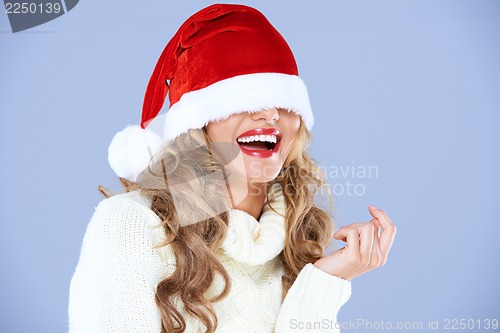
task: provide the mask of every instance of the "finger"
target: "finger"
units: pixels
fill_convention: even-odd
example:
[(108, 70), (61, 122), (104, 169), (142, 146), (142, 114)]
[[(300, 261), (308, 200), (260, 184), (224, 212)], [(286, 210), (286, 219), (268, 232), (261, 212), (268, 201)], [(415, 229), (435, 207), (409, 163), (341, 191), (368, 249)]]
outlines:
[(374, 241), (371, 258), (370, 259), (370, 263), (369, 265), (372, 269), (378, 267), (383, 264), (382, 261), (382, 256), (380, 251), (379, 230), (378, 228), (375, 228), (374, 233)]
[(336, 240), (341, 240), (346, 241), (346, 236), (345, 231), (346, 227), (344, 226), (340, 228), (339, 229), (339, 230), (333, 234), (333, 238), (338, 239)]
[(368, 266), (370, 262), (374, 242), (374, 238), (375, 226), (371, 223), (366, 223), (358, 229), (360, 232), (360, 257), (362, 263)]
[(371, 219), (370, 222), (372, 222), (376, 228), (378, 232), (381, 226), (379, 220), (375, 218)]
[(343, 240), (341, 241), (347, 242), (346, 234), (340, 233), (339, 234), (340, 230), (346, 230), (346, 228), (357, 228), (362, 225), (364, 224), (362, 223), (352, 223), (347, 226), (343, 226), (335, 233), (334, 233), (333, 237), (338, 240)]
[(387, 214), (382, 210), (372, 205), (369, 206), (369, 211), (372, 216), (377, 219), (378, 219), (382, 228), (390, 228), (394, 227), (395, 229), (394, 225)]
[(385, 212), (379, 209), (374, 206), (370, 206), (370, 212), (379, 222), (381, 226), (382, 230), (380, 237), (380, 249), (382, 256), (388, 257), (387, 256), (394, 241), (396, 233), (396, 228), (395, 226)]
[(334, 236), (337, 240), (346, 239), (346, 240), (347, 245), (344, 247), (348, 250), (353, 252), (354, 254), (359, 255), (359, 243), (360, 239), (359, 232), (357, 228), (352, 226), (346, 226), (348, 227), (343, 227), (337, 231)]

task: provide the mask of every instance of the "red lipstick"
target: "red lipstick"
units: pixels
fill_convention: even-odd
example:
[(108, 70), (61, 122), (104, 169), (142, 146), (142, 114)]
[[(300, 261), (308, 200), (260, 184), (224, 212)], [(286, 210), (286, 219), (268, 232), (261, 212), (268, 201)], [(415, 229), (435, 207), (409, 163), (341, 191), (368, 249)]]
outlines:
[[(238, 136), (237, 142), (242, 152), (248, 155), (259, 158), (267, 158), (278, 152), (282, 136), (279, 130), (275, 128), (256, 128), (251, 130), (250, 130), (243, 133)], [(261, 136), (265, 136), (263, 141)]]

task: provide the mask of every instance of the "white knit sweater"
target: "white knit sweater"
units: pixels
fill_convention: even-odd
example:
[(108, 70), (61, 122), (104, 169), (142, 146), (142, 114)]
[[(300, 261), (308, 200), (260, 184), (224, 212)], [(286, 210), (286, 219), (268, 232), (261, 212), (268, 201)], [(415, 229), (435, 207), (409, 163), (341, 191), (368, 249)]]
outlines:
[[(155, 291), (158, 283), (172, 273), (176, 266), (176, 260), (169, 245), (156, 250), (153, 246), (165, 238), (163, 229), (158, 227), (161, 219), (150, 209), (151, 201), (137, 191), (133, 191), (102, 200), (97, 207), (84, 236), (80, 258), (70, 285), (69, 304), (69, 333), (118, 332), (157, 332), (161, 332), (161, 317), (155, 302)], [(338, 310), (349, 299), (351, 292), (351, 283), (322, 271), (310, 263), (305, 266), (290, 289), (285, 299), (281, 304), (283, 266), (277, 255), (283, 250), (285, 237), (284, 218), (285, 205), (280, 185), (275, 184), (270, 190), (270, 203), (265, 204), (259, 221), (245, 212), (234, 209), (229, 210), (229, 230), (221, 248), (216, 254), (231, 277), (232, 287), (229, 295), (221, 301), (213, 304), (218, 320), (217, 332), (261, 333), (270, 332), (338, 332), (335, 323)], [(182, 311), (182, 304), (177, 303), (187, 322), (187, 332), (205, 332), (204, 326)], [(222, 279), (218, 278), (208, 291), (208, 297), (222, 290)], [(279, 212), (271, 210), (270, 205)]]

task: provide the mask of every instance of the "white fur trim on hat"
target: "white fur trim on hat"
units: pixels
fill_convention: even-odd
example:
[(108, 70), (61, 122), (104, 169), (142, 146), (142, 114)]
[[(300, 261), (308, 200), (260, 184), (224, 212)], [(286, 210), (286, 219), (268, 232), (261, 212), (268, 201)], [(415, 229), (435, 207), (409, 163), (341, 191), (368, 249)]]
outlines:
[(134, 182), (140, 173), (146, 169), (151, 158), (155, 154), (159, 151), (162, 141), (158, 135), (152, 131), (147, 129), (143, 129), (137, 125), (129, 125), (123, 130), (115, 134), (108, 149), (108, 160), (111, 167), (118, 176)]
[(205, 88), (185, 93), (178, 102), (174, 104), (166, 114), (162, 138), (166, 141), (174, 138), (190, 129), (201, 128), (209, 122), (221, 120), (226, 118), (233, 114), (249, 111), (258, 111), (268, 108), (286, 108), (299, 114), (304, 121), (307, 128), (311, 130), (314, 120), (306, 86), (302, 79), (298, 76), (278, 73), (257, 73), (236, 76), (217, 82)]

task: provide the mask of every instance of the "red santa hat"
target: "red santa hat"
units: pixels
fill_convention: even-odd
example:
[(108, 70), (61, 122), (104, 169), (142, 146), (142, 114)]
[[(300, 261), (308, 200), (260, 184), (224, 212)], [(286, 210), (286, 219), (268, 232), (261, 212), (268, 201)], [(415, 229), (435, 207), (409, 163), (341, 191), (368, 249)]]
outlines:
[[(115, 135), (108, 150), (108, 159), (112, 168), (119, 177), (134, 181), (141, 172), (145, 170), (151, 157), (159, 151), (164, 143), (191, 129), (200, 129), (209, 122), (225, 119), (234, 114), (244, 112), (254, 112), (270, 108), (284, 108), (299, 114), (308, 129), (312, 128), (314, 120), (306, 86), (298, 74), (297, 66), (292, 51), (282, 36), (258, 10), (244, 5), (228, 4), (214, 4), (199, 11), (185, 21), (163, 51), (150, 78), (145, 95), (140, 126), (131, 125)], [(159, 115), (168, 93), (170, 108), (165, 114)]]

